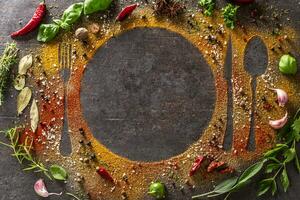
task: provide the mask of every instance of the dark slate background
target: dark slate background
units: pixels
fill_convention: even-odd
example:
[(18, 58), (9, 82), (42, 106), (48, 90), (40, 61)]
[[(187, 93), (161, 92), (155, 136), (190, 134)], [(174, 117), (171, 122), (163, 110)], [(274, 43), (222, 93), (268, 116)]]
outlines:
[[(11, 151), (5, 147), (0, 146), (0, 200), (30, 200), (39, 199), (33, 191), (33, 185), (39, 176), (35, 174), (22, 172), (22, 167), (10, 156)], [(33, 0), (0, 0), (0, 5), (1, 9), (0, 14), (0, 52), (2, 52), (4, 43), (11, 40), (8, 36), (11, 32), (19, 28), (29, 20), (39, 1)], [(18, 119), (16, 117), (16, 104), (15, 91), (11, 88), (6, 103), (0, 109), (0, 129), (10, 128)], [(289, 17), (294, 27), (299, 31), (300, 25), (300, 1), (296, 0), (275, 1), (273, 0), (266, 1), (260, 0), (259, 3), (263, 2), (267, 5), (273, 4), (276, 7), (290, 9), (290, 13), (285, 17)], [(287, 193), (279, 195), (275, 197), (264, 197), (261, 199), (298, 199), (300, 183), (300, 178), (291, 166), (291, 187)], [(76, 1), (70, 1), (48, 0), (47, 3), (51, 15), (59, 15), (65, 8)], [(252, 185), (246, 188), (232, 196), (232, 199), (244, 199), (248, 200), (256, 199), (255, 189), (257, 185)], [(35, 40), (36, 32), (34, 32), (23, 38), (17, 41), (20, 48), (24, 50), (27, 48), (39, 45)], [(185, 138), (179, 150), (179, 152), (183, 150), (185, 146), (191, 143), (197, 139), (195, 132), (202, 129), (196, 126), (190, 138)], [(112, 148), (115, 152), (119, 152), (127, 146), (121, 143), (124, 139), (120, 134), (119, 145), (114, 147), (109, 145), (110, 138), (107, 134), (104, 139), (108, 141), (107, 145)], [(191, 45), (185, 44), (186, 45), (174, 47), (166, 45), (163, 47), (171, 51), (180, 52), (180, 47), (183, 53), (187, 49), (192, 49)], [(63, 185), (52, 183), (47, 183), (49, 191), (58, 192), (64, 190)], [(137, 151), (133, 151), (125, 155), (133, 159), (146, 159), (141, 157), (142, 154)], [(156, 42), (161, 43), (165, 40), (164, 35), (169, 33), (158, 32), (154, 37), (157, 41)], [(117, 130), (114, 126), (108, 125), (103, 126), (107, 132), (112, 132)], [(161, 158), (179, 153), (177, 148), (170, 148), (173, 149)], [(193, 55), (192, 65), (200, 61), (199, 55)], [(190, 120), (186, 118), (182, 119), (178, 118), (179, 113), (177, 112), (174, 119), (180, 119), (180, 124)], [(147, 157), (146, 160), (152, 160), (161, 159), (156, 154), (151, 157)], [(48, 198), (53, 200), (60, 199), (71, 199), (68, 197), (64, 196), (62, 197), (56, 197)], [(136, 112), (132, 112), (132, 119), (137, 117), (142, 113)], [(109, 51), (115, 51), (116, 56), (118, 56), (118, 48), (114, 47)], [(240, 12), (241, 18), (247, 18), (246, 12)], [(174, 75), (171, 82), (174, 84), (179, 80)], [(144, 78), (140, 83), (147, 92), (146, 88), (152, 85), (143, 85)], [(129, 75), (123, 74), (127, 81), (131, 80)], [(178, 126), (177, 128), (181, 134), (184, 127)], [(224, 1), (217, 1), (219, 6), (224, 5)], [(186, 97), (190, 95), (187, 89), (183, 96)], [(194, 7), (197, 1), (188, 1)], [(171, 93), (175, 97), (176, 91), (173, 87)], [(133, 55), (128, 52), (133, 59), (140, 55)], [(135, 39), (134, 33), (127, 37)], [(101, 57), (102, 55), (110, 56), (109, 54), (100, 52)], [(4, 141), (5, 139), (1, 133), (0, 140)], [(163, 84), (158, 84), (157, 88), (162, 88)], [(172, 199), (182, 199), (182, 197), (177, 198), (172, 195)], [(142, 108), (143, 114), (145, 111), (146, 105)], [(177, 43), (183, 45), (184, 40)], [(124, 112), (126, 114), (128, 110), (122, 108)], [(183, 80), (188, 82), (190, 77)], [(173, 136), (178, 138), (180, 133)], [(154, 52), (149, 49), (149, 54)], [(93, 120), (88, 122), (93, 125)], [(131, 104), (135, 110), (135, 104)], [(161, 133), (157, 133), (159, 139)], [(242, 10), (247, 10), (247, 8), (242, 8)], [(163, 62), (165, 60), (161, 59), (159, 61)], [(134, 75), (138, 77), (138, 72)], [(137, 36), (141, 33), (136, 32)], [(137, 82), (129, 82), (131, 84)], [(144, 141), (140, 141), (139, 145)], [(145, 135), (145, 132), (140, 133)], [(180, 66), (175, 67), (180, 68)]]

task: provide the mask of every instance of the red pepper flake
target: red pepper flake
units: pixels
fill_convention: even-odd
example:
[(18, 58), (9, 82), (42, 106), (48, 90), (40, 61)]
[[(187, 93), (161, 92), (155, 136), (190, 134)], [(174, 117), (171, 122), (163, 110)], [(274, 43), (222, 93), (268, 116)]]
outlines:
[(39, 25), (42, 21), (42, 20), (46, 13), (46, 5), (44, 1), (43, 2), (39, 4), (39, 5), (35, 11), (35, 12), (32, 18), (31, 19), (24, 27), (17, 31), (11, 34), (11, 37), (23, 36), (32, 31), (39, 26)]
[(268, 111), (271, 111), (273, 107), (272, 105), (268, 103), (264, 103), (263, 106), (264, 109)]
[(207, 168), (207, 172), (209, 172), (209, 173), (214, 171), (215, 170), (222, 170), (228, 167), (226, 166), (225, 162), (221, 161), (220, 162), (214, 161), (212, 161)]
[(133, 4), (128, 6), (127, 6), (124, 8), (122, 10), (118, 15), (116, 18), (117, 21), (123, 21), (125, 19), (137, 8), (138, 4)]
[(221, 172), (219, 173), (224, 174), (233, 173), (235, 170), (232, 168), (228, 167), (219, 171)]
[(189, 176), (193, 176), (197, 171), (200, 167), (205, 157), (203, 156), (198, 156), (194, 162), (191, 169), (189, 173)]
[(103, 167), (97, 167), (97, 173), (104, 179), (109, 181), (114, 182), (114, 180), (107, 170)]

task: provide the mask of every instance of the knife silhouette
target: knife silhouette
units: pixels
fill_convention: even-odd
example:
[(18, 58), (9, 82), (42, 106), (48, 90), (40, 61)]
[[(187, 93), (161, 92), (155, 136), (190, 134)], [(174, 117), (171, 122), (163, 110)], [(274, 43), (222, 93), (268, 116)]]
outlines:
[(227, 91), (227, 120), (225, 134), (224, 138), (223, 147), (226, 151), (230, 151), (232, 147), (233, 133), (233, 116), (232, 118), (233, 110), (233, 97), (232, 92), (233, 94), (232, 85), (232, 43), (231, 38), (230, 36), (227, 46), (226, 56), (225, 60), (224, 73), (225, 78), (227, 81), (227, 86), (228, 84)]

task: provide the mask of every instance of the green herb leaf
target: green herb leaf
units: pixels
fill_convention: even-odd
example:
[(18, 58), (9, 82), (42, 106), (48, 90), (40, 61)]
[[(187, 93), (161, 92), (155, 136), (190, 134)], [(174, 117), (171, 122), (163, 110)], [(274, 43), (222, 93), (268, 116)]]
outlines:
[(213, 9), (214, 11), (215, 5), (215, 0), (199, 0), (199, 2), (198, 2), (200, 6), (202, 6), (204, 9), (204, 15), (209, 16), (213, 15), (212, 14)]
[(285, 167), (282, 171), (281, 176), (281, 180), (280, 178), (281, 182), (282, 186), (283, 186), (284, 192), (286, 192), (288, 188), (290, 183), (289, 180), (288, 175)]
[(25, 87), (19, 94), (17, 98), (17, 112), (19, 116), (27, 106), (29, 103), (32, 95), (32, 91), (27, 87)]
[(281, 165), (282, 164), (274, 163), (270, 163), (272, 164), (268, 164), (266, 167), (265, 173), (272, 173), (273, 171), (278, 169)]
[(247, 182), (256, 175), (260, 172), (263, 167), (265, 162), (267, 161), (265, 160), (261, 161), (260, 161), (252, 165), (245, 170), (241, 175), (238, 180), (238, 184), (237, 182), (236, 187), (239, 185), (243, 185), (242, 184)]
[(265, 153), (264, 152), (264, 157), (267, 158), (275, 156), (281, 151), (288, 148), (289, 147), (285, 144), (278, 144), (275, 146), (276, 147), (270, 150)]
[(68, 176), (68, 175), (65, 169), (58, 165), (52, 165), (49, 170), (50, 172), (50, 173), (54, 179), (59, 180), (66, 180)]
[(284, 152), (285, 161), (283, 162), (287, 163), (291, 161), (295, 158), (296, 154), (296, 152), (294, 148), (291, 148), (289, 149)]
[(39, 28), (38, 37), (37, 35), (37, 40), (41, 42), (48, 42), (54, 39), (57, 35), (59, 31), (60, 27), (56, 24), (41, 24)]
[(227, 4), (225, 8), (222, 9), (222, 13), (224, 20), (225, 23), (228, 28), (234, 29), (236, 20), (237, 20), (237, 13), (239, 6), (236, 6), (229, 3), (230, 4)]
[[(76, 3), (70, 6), (65, 10), (61, 19), (61, 26), (62, 24), (66, 24), (70, 25), (74, 24), (80, 17), (82, 13), (83, 9), (83, 3)], [(62, 28), (64, 29), (67, 28), (63, 25)]]
[(271, 178), (269, 179), (265, 179), (259, 182), (259, 190), (257, 196), (261, 196), (265, 194), (272, 186), (274, 180)]
[(295, 165), (298, 172), (299, 174), (300, 172), (300, 165), (297, 153), (296, 152), (295, 159)]
[(272, 197), (273, 196), (274, 196), (277, 191), (277, 184), (275, 180), (274, 180), (271, 186)]
[(231, 178), (226, 180), (222, 182), (215, 187), (213, 191), (214, 193), (223, 194), (229, 192), (237, 182), (238, 178), (239, 177), (233, 177)]
[(104, 11), (104, 10), (108, 9), (112, 1), (113, 0), (85, 0), (84, 3), (84, 14), (87, 15), (100, 11)]
[(279, 63), (279, 68), (280, 72), (282, 72), (284, 74), (288, 74), (295, 75), (297, 72), (297, 63), (296, 59), (292, 56), (288, 54), (286, 54), (282, 56)]
[(300, 118), (299, 118), (295, 120), (291, 126), (293, 129), (295, 131), (299, 133), (300, 131)]

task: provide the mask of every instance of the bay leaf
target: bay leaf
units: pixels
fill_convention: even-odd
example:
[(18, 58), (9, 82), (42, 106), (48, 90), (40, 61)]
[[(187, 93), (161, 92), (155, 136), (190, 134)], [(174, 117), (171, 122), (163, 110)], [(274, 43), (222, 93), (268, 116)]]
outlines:
[(26, 74), (28, 69), (32, 66), (33, 62), (33, 58), (32, 54), (30, 54), (25, 56), (20, 60), (19, 65), (18, 72), (20, 75), (24, 75)]
[(17, 98), (17, 112), (19, 116), (27, 106), (29, 104), (32, 94), (32, 90), (31, 92), (30, 88), (26, 87), (22, 89)]
[(38, 126), (39, 120), (39, 114), (38, 107), (35, 99), (34, 101), (33, 99), (30, 111), (30, 112), (31, 128), (33, 132), (35, 132)]
[(26, 83), (25, 76), (26, 75), (19, 75), (15, 78), (14, 83), (14, 88), (17, 90), (22, 90), (25, 86), (25, 81)]

